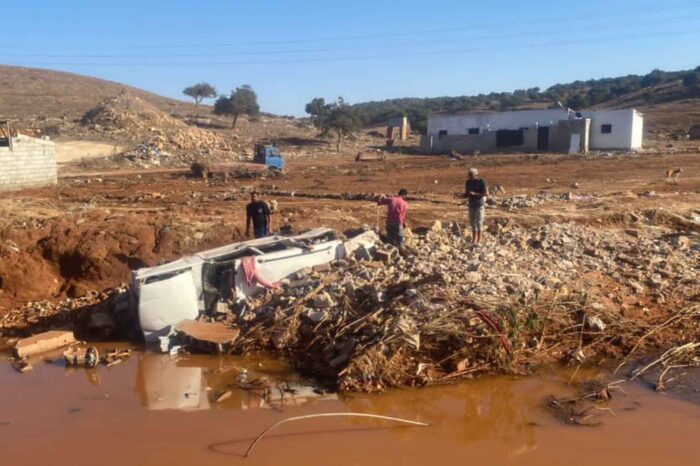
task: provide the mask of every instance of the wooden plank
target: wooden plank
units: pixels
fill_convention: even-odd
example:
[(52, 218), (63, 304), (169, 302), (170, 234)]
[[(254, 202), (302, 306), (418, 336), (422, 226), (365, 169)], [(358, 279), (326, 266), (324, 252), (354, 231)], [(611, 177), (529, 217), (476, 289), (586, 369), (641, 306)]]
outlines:
[(186, 320), (176, 326), (175, 330), (182, 333), (188, 337), (198, 341), (216, 344), (230, 344), (234, 342), (240, 333), (240, 329), (228, 327), (222, 324), (198, 322), (190, 320)]

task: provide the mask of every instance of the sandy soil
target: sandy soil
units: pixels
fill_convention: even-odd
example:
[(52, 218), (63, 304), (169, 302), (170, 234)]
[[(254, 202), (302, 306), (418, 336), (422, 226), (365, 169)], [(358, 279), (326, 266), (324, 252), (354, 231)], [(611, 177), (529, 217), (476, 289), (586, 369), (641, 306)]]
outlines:
[(120, 152), (125, 149), (118, 145), (101, 142), (70, 140), (65, 141), (55, 141), (57, 160), (57, 164), (63, 164), (80, 161), (84, 159), (90, 159), (104, 157)]

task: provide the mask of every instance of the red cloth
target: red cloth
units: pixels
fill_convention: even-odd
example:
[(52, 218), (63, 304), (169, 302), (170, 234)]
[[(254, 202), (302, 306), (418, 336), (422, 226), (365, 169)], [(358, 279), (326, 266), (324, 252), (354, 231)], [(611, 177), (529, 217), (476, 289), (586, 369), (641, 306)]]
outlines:
[(241, 262), (245, 276), (245, 281), (248, 286), (253, 286), (257, 283), (265, 287), (275, 289), (280, 288), (279, 284), (275, 283), (271, 283), (262, 278), (257, 270), (256, 265), (255, 257), (253, 256), (242, 257)]
[(387, 205), (387, 224), (396, 224), (405, 225), (406, 219), (406, 214), (408, 206), (407, 202), (401, 196), (396, 196), (394, 197), (386, 197), (378, 200), (378, 205)]

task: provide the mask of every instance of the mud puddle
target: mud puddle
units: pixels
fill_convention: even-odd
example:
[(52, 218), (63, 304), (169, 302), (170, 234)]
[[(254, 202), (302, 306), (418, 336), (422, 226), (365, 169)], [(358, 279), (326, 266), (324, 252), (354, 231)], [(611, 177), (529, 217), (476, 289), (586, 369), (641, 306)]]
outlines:
[[(37, 364), (31, 373), (17, 374), (6, 359), (0, 360), (0, 465), (162, 465), (185, 464), (230, 465), (373, 465), (475, 464), (490, 465), (616, 465), (628, 463), (639, 465), (689, 465), (700, 455), (700, 444), (694, 440), (700, 430), (700, 407), (653, 392), (641, 384), (624, 386), (628, 395), (615, 398), (612, 412), (600, 413), (601, 426), (593, 428), (561, 425), (544, 407), (546, 397), (573, 395), (567, 370), (530, 378), (497, 377), (439, 387), (397, 390), (386, 394), (341, 396), (322, 394), (279, 362), (258, 358), (178, 356), (136, 352), (129, 360), (116, 366), (89, 370), (66, 369), (61, 363)], [(382, 421), (362, 419), (319, 418), (286, 424), (266, 434), (248, 459), (242, 456), (254, 438), (270, 425), (287, 417), (330, 412), (357, 412), (395, 416), (429, 423), (430, 427), (405, 427)], [(244, 391), (233, 387), (240, 381), (242, 367), (248, 370), (246, 382), (259, 384), (260, 389)]]

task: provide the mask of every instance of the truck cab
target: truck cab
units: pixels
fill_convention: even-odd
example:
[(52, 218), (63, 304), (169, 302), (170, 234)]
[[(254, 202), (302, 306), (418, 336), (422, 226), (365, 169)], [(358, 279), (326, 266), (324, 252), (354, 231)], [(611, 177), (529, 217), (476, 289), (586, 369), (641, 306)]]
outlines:
[(284, 159), (278, 148), (273, 145), (254, 144), (254, 162), (266, 165), (269, 169), (284, 170)]

